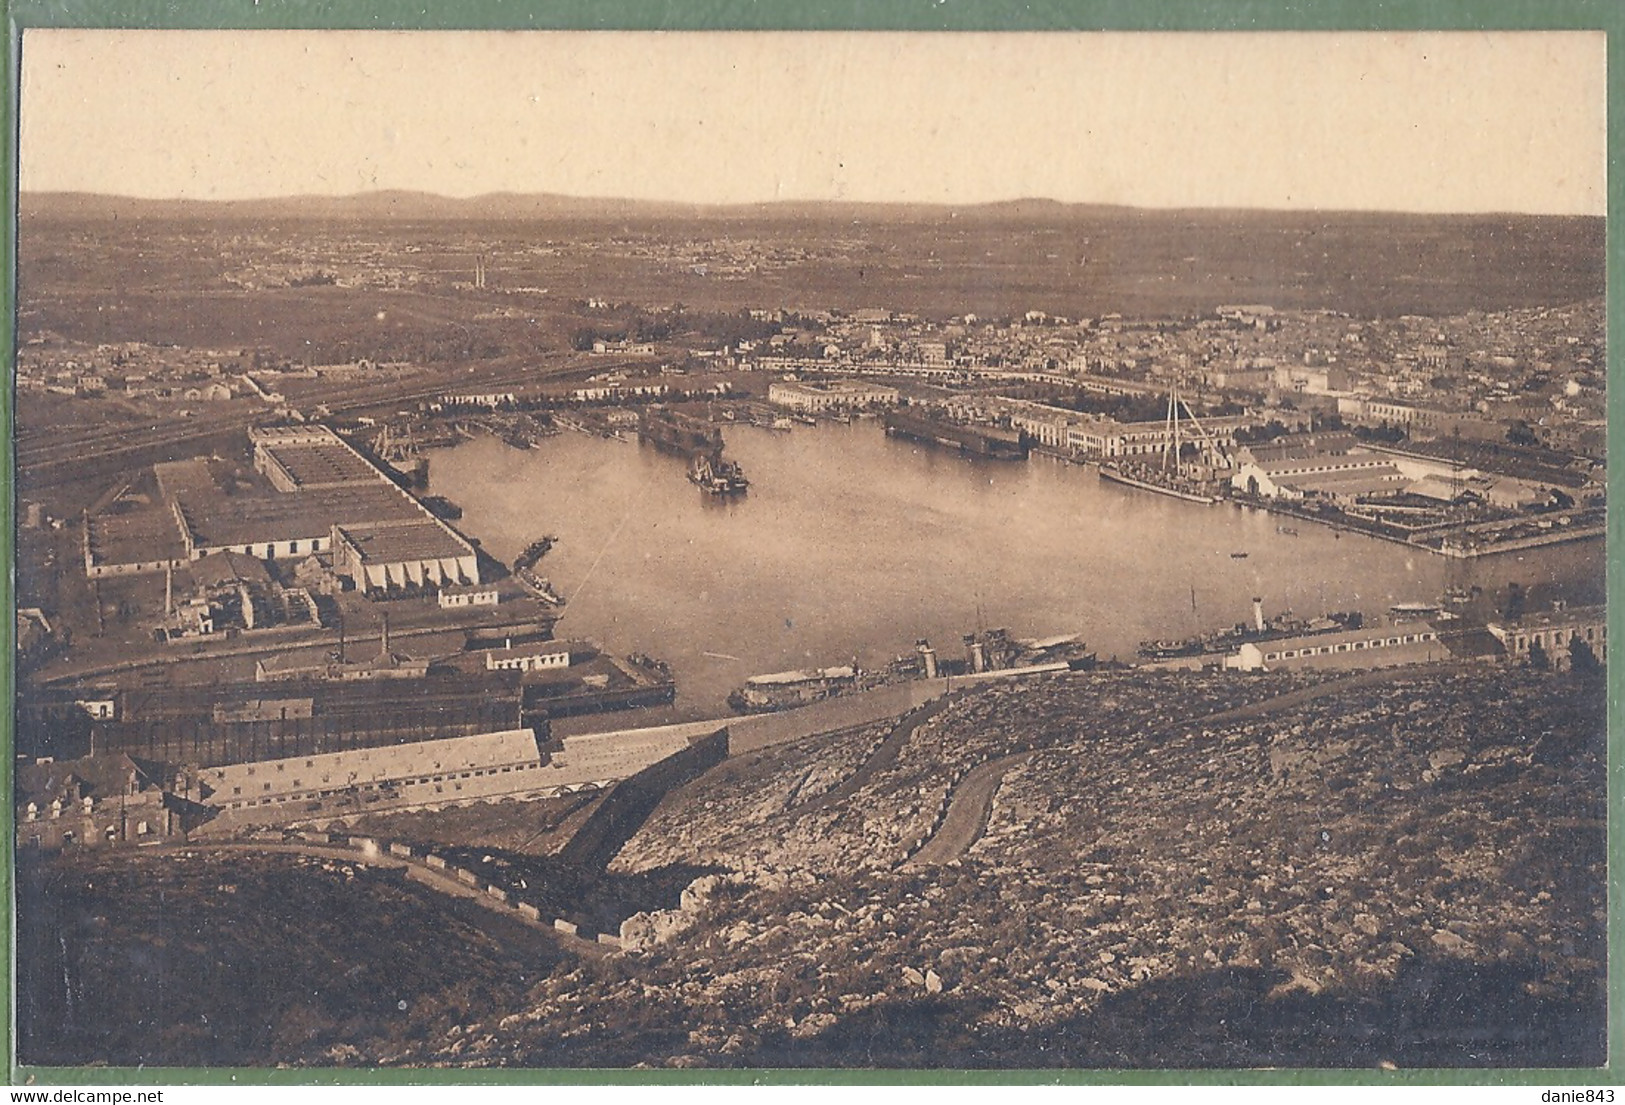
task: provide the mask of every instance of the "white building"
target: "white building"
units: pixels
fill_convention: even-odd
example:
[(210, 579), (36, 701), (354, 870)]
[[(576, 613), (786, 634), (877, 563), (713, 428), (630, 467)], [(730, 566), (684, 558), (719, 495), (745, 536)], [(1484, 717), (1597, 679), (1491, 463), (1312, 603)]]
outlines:
[(898, 390), (887, 386), (856, 381), (834, 381), (823, 383), (786, 381), (770, 383), (767, 400), (774, 405), (805, 412), (854, 409), (897, 405), (900, 395)]
[(568, 668), (572, 661), (572, 650), (569, 642), (543, 642), (538, 644), (515, 646), (487, 652), (485, 658), (487, 671), (514, 670), (525, 672)]
[(1333, 667), (1386, 667), (1445, 658), (1449, 653), (1438, 642), (1438, 632), (1429, 625), (1379, 626), (1339, 632), (1304, 635), (1242, 644), (1235, 655), (1225, 658), (1225, 668), (1246, 671)]

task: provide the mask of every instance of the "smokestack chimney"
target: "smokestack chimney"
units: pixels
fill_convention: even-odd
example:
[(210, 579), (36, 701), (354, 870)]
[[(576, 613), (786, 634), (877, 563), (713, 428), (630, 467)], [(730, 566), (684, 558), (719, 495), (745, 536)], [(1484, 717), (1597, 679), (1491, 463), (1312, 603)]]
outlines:
[(1253, 601), (1253, 614), (1255, 627), (1259, 632), (1263, 632), (1265, 628), (1265, 623), (1261, 597), (1254, 596)]
[(389, 637), (389, 621), (387, 613), (384, 613), (382, 621), (380, 659), (384, 660), (388, 660), (390, 656)]

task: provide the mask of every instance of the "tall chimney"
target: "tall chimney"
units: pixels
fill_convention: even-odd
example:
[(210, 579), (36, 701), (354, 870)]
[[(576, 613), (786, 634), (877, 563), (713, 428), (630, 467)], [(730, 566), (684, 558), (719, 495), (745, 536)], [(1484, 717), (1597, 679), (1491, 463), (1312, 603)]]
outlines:
[(389, 638), (389, 621), (387, 613), (384, 613), (382, 621), (380, 659), (386, 660), (390, 657)]
[(1255, 627), (1259, 632), (1263, 632), (1265, 628), (1265, 623), (1261, 597), (1256, 596), (1252, 599), (1253, 605), (1253, 614)]

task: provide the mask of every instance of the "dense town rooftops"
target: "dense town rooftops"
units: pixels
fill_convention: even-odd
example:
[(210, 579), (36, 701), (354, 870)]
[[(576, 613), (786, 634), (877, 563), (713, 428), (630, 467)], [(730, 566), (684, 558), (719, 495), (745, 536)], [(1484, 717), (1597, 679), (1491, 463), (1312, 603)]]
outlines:
[(1519, 631), (1536, 632), (1549, 629), (1569, 627), (1590, 622), (1606, 622), (1606, 608), (1602, 606), (1572, 606), (1559, 609), (1529, 613), (1510, 623), (1505, 623), (1505, 628)]
[(98, 800), (132, 795), (157, 786), (145, 770), (125, 753), (111, 755), (91, 756), (69, 761), (22, 764), (17, 768), (17, 795), (20, 801), (31, 801), (41, 805), (57, 799), (65, 803), (79, 801), (86, 797)]

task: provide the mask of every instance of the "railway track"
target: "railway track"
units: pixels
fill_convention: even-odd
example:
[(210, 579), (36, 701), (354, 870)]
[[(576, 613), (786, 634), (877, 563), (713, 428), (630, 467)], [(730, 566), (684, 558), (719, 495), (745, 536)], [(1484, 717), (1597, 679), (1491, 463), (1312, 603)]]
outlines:
[[(267, 417), (267, 411), (238, 412), (212, 419), (205, 425), (176, 422), (110, 436), (103, 425), (46, 434), (42, 431), (19, 439), (16, 454), (17, 471), (38, 486), (51, 486), (51, 480), (41, 478), (70, 468), (73, 479), (81, 479), (87, 465), (99, 472), (107, 461), (117, 461), (123, 467), (141, 466), (165, 455), (188, 455), (177, 446), (202, 444), (216, 438), (224, 439)], [(595, 372), (624, 368), (638, 362), (624, 360), (587, 362), (574, 356), (563, 363), (547, 367), (513, 365), (464, 378), (449, 376), (401, 389), (377, 385), (349, 386), (303, 396), (302, 405), (324, 406), (335, 414), (432, 398), (453, 390), (481, 389), (563, 378), (590, 368)]]

